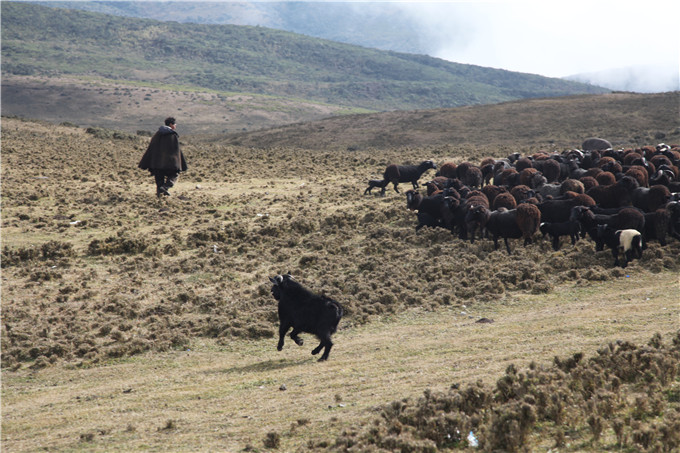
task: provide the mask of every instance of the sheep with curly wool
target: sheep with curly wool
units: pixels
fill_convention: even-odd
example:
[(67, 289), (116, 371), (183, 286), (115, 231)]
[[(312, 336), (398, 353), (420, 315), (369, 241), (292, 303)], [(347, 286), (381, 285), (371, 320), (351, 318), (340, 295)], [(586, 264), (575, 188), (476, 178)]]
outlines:
[(596, 186), (587, 191), (586, 194), (593, 198), (598, 205), (604, 208), (612, 208), (632, 205), (632, 191), (640, 186), (636, 180), (629, 176), (624, 176), (614, 184), (607, 186)]
[(631, 192), (632, 205), (646, 212), (653, 212), (660, 207), (663, 206), (670, 201), (671, 193), (668, 187), (661, 185), (654, 185), (648, 188), (644, 187), (638, 187)]

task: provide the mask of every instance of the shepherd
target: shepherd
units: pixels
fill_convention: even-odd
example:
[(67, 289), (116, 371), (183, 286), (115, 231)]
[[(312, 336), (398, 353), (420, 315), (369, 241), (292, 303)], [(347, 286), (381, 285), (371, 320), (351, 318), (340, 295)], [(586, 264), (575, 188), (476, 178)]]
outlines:
[(178, 179), (180, 172), (187, 170), (187, 165), (183, 154), (180, 149), (179, 142), (179, 136), (176, 130), (176, 121), (174, 117), (168, 117), (151, 139), (147, 149), (137, 167), (148, 171), (154, 176), (157, 189), (156, 195), (159, 197), (170, 196), (169, 189), (174, 186)]

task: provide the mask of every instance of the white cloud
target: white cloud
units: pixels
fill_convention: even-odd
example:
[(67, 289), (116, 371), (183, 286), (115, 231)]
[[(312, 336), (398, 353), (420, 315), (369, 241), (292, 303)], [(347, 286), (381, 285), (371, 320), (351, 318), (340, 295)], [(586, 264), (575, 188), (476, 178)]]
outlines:
[(558, 77), (613, 68), (644, 65), (674, 67), (680, 70), (680, 36), (677, 32), (677, 21), (680, 16), (680, 2), (647, 1), (643, 2), (581, 1), (560, 1), (438, 2), (407, 2), (398, 4), (418, 20), (434, 45), (431, 55), (458, 62)]

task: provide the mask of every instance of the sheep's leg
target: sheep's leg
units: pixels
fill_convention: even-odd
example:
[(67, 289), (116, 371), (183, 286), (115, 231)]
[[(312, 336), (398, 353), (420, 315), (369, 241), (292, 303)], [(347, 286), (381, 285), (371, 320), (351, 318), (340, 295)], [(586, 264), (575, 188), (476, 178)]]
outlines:
[(303, 344), (303, 339), (302, 339), (298, 336), (301, 331), (299, 329), (295, 328), (293, 328), (293, 330), (290, 335), (290, 337), (298, 346), (302, 346)]
[(509, 245), (508, 238), (506, 237), (505, 236), (504, 240), (508, 254), (509, 254), (510, 256), (511, 252)]
[(395, 192), (400, 193), (398, 189), (398, 182), (393, 182), (393, 184)]
[(331, 349), (333, 345), (329, 335), (325, 335), (321, 340), (319, 345), (312, 351), (312, 355), (316, 355), (320, 352), (322, 348), (324, 348), (324, 352), (319, 360), (319, 361), (323, 361), (327, 360)]
[(280, 351), (282, 350), (284, 343), (284, 339), (287, 332), (291, 326), (288, 324), (281, 324), (279, 330), (279, 339), (277, 347), (277, 350)]
[(560, 246), (560, 240), (559, 236), (555, 236), (553, 237), (552, 246), (555, 251), (559, 250)]

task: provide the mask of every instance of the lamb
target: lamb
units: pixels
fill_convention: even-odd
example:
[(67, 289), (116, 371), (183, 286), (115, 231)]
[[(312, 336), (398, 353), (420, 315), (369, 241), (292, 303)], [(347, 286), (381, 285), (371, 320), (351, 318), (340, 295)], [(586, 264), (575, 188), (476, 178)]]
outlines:
[(297, 335), (302, 332), (313, 334), (320, 340), (320, 344), (312, 351), (313, 356), (318, 354), (323, 347), (324, 351), (319, 361), (327, 360), (332, 346), (331, 335), (336, 332), (338, 324), (343, 314), (343, 308), (338, 302), (324, 295), (317, 295), (306, 289), (289, 274), (283, 274), (269, 279), (273, 284), (271, 291), (273, 296), (278, 302), (278, 314), (280, 322), (277, 350), (281, 351), (284, 344), (284, 338), (289, 329), (293, 329), (290, 336), (297, 345), (302, 346), (304, 341)]
[(624, 258), (624, 263), (620, 266), (625, 268), (630, 260), (637, 258), (641, 258), (643, 245), (642, 234), (638, 231), (633, 229), (615, 230), (605, 225), (599, 225), (597, 230), (598, 236), (612, 251), (612, 254), (615, 260), (614, 266), (619, 266), (619, 261), (618, 256), (622, 251)]
[(486, 226), (487, 231), (491, 234), (494, 242), (494, 249), (498, 250), (498, 238), (503, 237), (508, 254), (512, 254), (508, 242), (508, 238), (524, 238), (524, 245), (531, 243), (533, 234), (538, 230), (540, 224), (541, 214), (539, 210), (534, 204), (522, 203), (512, 210), (501, 209), (490, 213)]
[(364, 195), (370, 194), (372, 189), (375, 188), (383, 188), (387, 185), (387, 181), (383, 180), (372, 179), (368, 181), (368, 186), (366, 190), (364, 191)]
[(559, 250), (560, 246), (560, 236), (570, 236), (572, 244), (573, 246), (578, 239), (580, 231), (580, 222), (571, 219), (564, 222), (556, 223), (544, 222), (540, 224), (539, 229), (543, 236), (550, 235), (552, 238), (552, 246), (555, 251)]

